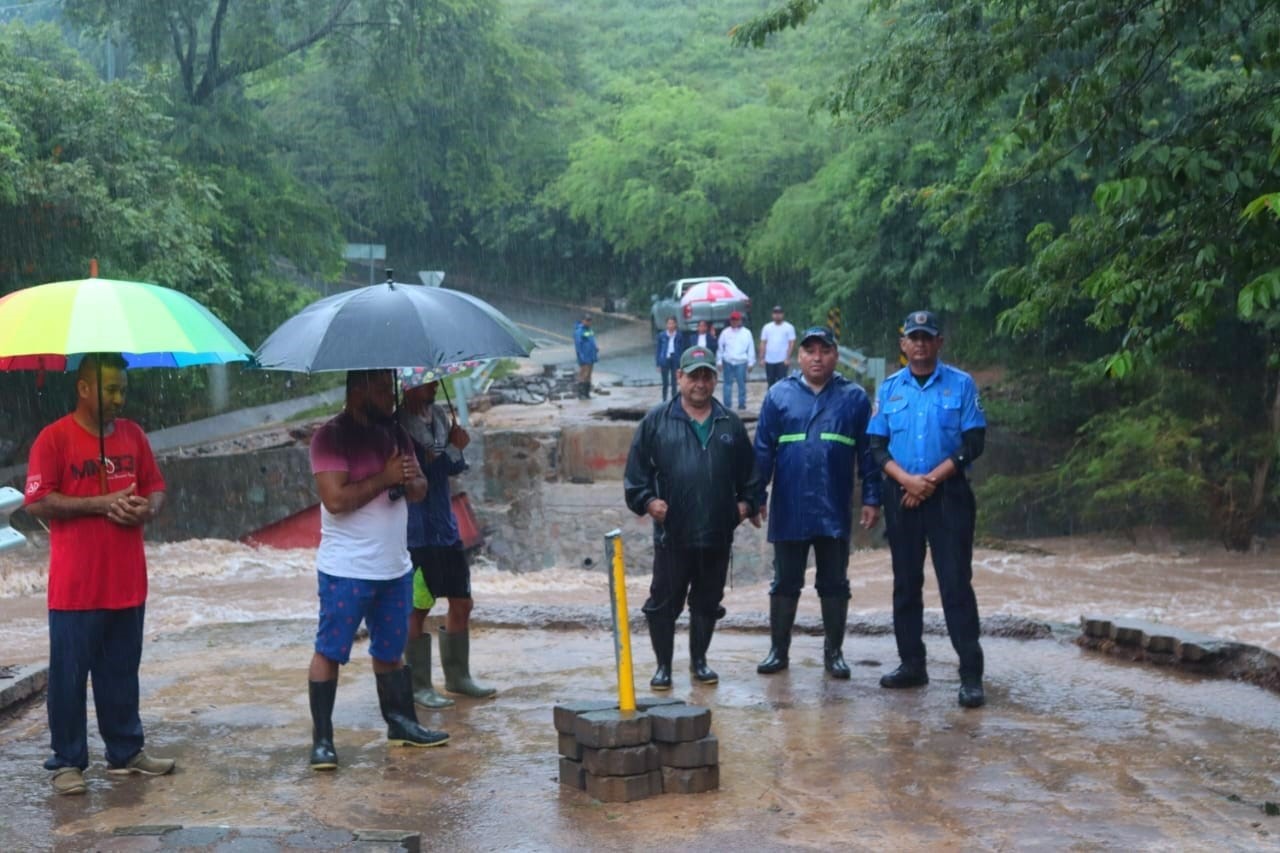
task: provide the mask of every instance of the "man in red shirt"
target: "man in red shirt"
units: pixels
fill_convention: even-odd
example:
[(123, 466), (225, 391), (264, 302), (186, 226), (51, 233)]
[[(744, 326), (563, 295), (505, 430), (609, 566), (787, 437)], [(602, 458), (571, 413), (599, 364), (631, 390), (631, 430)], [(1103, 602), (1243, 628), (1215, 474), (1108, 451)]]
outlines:
[(50, 646), (47, 709), (53, 755), (43, 765), (53, 772), (52, 786), (59, 794), (82, 794), (86, 789), (83, 772), (88, 765), (86, 694), (87, 678), (91, 674), (98, 727), (105, 744), (109, 775), (164, 775), (174, 770), (174, 760), (149, 757), (143, 750), (144, 738), (139, 713), (138, 671), (141, 657), (147, 580), (142, 528), (163, 506), (165, 485), (144, 432), (136, 423), (119, 418), (127, 390), (126, 363), (119, 354), (87, 355), (78, 367), (76, 410), (43, 429), (30, 450), (25, 496), (26, 510), (49, 523), (50, 559), (48, 587)]

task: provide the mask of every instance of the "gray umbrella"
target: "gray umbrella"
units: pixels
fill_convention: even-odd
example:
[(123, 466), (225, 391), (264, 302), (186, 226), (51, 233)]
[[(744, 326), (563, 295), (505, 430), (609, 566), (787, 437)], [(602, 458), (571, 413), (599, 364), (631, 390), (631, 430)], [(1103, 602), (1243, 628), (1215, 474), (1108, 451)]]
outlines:
[(528, 356), (535, 343), (502, 313), (479, 298), (455, 290), (389, 281), (333, 295), (315, 302), (281, 324), (254, 353), (258, 367), (307, 373), (364, 369), (391, 369), (409, 366), (434, 367), (473, 359)]

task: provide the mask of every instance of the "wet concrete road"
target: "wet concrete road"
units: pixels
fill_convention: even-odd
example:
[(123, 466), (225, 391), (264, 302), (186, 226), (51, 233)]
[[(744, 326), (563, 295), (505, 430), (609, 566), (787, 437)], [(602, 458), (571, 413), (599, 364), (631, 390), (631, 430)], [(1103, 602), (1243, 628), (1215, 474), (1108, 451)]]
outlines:
[[(109, 838), (114, 828), (137, 825), (411, 829), (423, 833), (424, 849), (501, 850), (765, 849), (894, 848), (1178, 848), (1254, 849), (1273, 845), (1280, 819), (1265, 817), (1261, 804), (1279, 799), (1280, 699), (1251, 686), (1191, 679), (1093, 656), (1055, 641), (986, 640), (990, 705), (975, 712), (957, 708), (954, 657), (935, 640), (930, 685), (919, 691), (883, 692), (875, 680), (894, 654), (889, 638), (849, 638), (853, 680), (839, 684), (822, 676), (820, 637), (796, 637), (791, 672), (767, 679), (754, 673), (765, 637), (724, 632), (716, 636), (710, 660), (723, 676), (718, 688), (688, 686), (683, 632), (678, 641), (676, 695), (712, 708), (722, 765), (720, 792), (689, 796), (668, 795), (628, 805), (601, 804), (559, 785), (551, 707), (556, 701), (613, 696), (613, 654), (609, 636), (579, 632), (487, 630), (473, 638), (473, 670), (500, 687), (499, 698), (422, 716), (454, 735), (450, 746), (428, 751), (386, 747), (368, 660), (361, 655), (344, 671), (334, 720), (341, 767), (335, 774), (314, 774), (305, 764), (310, 731), (304, 674), (313, 624), (305, 619), (193, 628), (151, 640), (143, 664), (143, 711), (151, 752), (177, 757), (180, 770), (170, 778), (113, 780), (103, 774), (100, 743), (91, 725), (93, 760), (86, 797), (54, 797), (39, 766), (47, 750), (43, 708), (34, 704), (0, 727), (0, 850), (151, 849)], [(645, 684), (650, 660), (643, 638), (636, 638), (638, 682)]]

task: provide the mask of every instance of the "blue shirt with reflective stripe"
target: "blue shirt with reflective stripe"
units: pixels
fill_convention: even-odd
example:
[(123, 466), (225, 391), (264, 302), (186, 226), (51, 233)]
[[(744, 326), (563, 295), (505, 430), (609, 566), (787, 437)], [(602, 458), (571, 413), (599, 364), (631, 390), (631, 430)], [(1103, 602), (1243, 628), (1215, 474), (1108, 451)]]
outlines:
[(889, 454), (908, 474), (925, 474), (961, 449), (963, 431), (987, 427), (975, 382), (966, 372), (939, 361), (934, 372), (922, 388), (906, 367), (885, 380), (878, 390), (875, 408), (867, 430), (868, 435), (887, 436)]

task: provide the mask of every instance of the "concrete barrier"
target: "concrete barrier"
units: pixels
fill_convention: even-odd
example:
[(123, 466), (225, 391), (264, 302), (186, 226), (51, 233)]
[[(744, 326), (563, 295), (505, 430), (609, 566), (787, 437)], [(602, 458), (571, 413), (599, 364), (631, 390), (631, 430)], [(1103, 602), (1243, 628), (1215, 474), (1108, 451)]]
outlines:
[(4, 672), (0, 676), (0, 712), (5, 711), (43, 691), (47, 685), (48, 677), (48, 667), (42, 663), (0, 668)]

